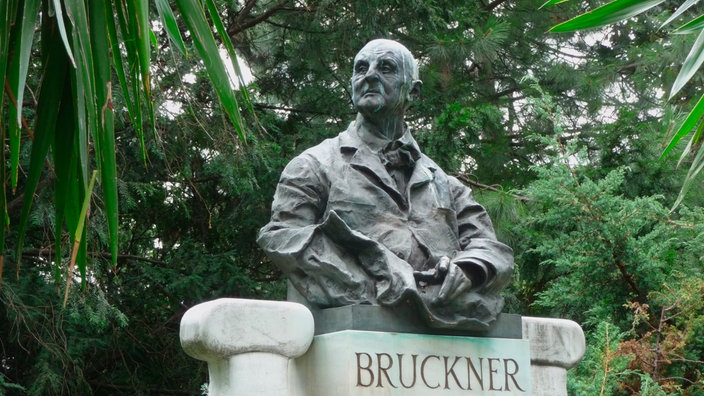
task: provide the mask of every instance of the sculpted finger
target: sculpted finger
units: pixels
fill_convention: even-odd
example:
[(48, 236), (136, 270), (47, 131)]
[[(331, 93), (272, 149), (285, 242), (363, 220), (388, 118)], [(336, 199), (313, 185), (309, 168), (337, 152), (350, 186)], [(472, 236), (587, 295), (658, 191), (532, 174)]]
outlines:
[(459, 297), (466, 293), (471, 289), (472, 283), (470, 279), (466, 277), (464, 273), (460, 270), (457, 275), (456, 280), (458, 284), (453, 290), (452, 293), (445, 297), (448, 301)]
[(457, 298), (471, 289), (471, 281), (456, 264), (450, 264), (447, 275), (438, 294), (438, 302), (445, 302)]
[(445, 256), (443, 256), (439, 261), (437, 265), (437, 271), (439, 274), (443, 274), (443, 275), (448, 272), (450, 265), (451, 262), (449, 257)]
[(454, 294), (454, 290), (458, 285), (456, 277), (458, 268), (455, 264), (449, 263), (446, 275), (438, 294), (437, 298), (439, 302), (443, 302), (447, 300), (449, 296)]

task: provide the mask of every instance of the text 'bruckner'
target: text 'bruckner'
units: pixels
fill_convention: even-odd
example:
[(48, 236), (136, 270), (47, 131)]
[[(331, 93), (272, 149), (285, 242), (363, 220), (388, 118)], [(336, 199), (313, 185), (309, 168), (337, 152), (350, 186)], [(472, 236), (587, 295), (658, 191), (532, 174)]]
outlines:
[(356, 362), (356, 386), (366, 388), (394, 388), (440, 390), (460, 390), (492, 392), (525, 392), (527, 385), (520, 382), (521, 376), (517, 376), (520, 370), (529, 369), (521, 367), (516, 359), (499, 357), (484, 357), (429, 355), (395, 353), (396, 354), (373, 352), (355, 352)]

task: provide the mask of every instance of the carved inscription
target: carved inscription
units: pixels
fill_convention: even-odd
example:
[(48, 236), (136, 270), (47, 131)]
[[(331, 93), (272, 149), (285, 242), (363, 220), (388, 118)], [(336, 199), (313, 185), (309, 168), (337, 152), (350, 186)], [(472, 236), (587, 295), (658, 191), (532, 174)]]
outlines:
[(528, 387), (517, 379), (517, 375), (522, 369), (516, 360), (511, 358), (430, 355), (391, 353), (355, 352), (356, 366), (356, 386), (366, 388), (393, 388), (441, 390), (474, 390), (500, 392), (524, 392)]

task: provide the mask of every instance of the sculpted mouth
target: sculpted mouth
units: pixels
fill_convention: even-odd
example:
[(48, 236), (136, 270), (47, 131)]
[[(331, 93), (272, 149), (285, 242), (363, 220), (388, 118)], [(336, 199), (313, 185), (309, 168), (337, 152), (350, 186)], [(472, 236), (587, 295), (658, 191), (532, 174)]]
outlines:
[(383, 89), (382, 87), (377, 84), (364, 84), (366, 85), (362, 87), (363, 89), (364, 94), (369, 94), (373, 93), (380, 94)]

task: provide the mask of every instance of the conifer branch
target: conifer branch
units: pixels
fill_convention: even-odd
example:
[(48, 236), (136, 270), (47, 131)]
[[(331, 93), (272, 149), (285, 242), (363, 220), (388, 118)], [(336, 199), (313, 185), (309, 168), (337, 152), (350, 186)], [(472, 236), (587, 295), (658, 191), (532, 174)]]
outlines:
[(476, 181), (471, 180), (465, 175), (455, 175), (459, 180), (468, 185), (483, 190), (487, 190), (508, 195), (519, 201), (526, 202), (531, 199), (528, 197), (515, 194), (504, 191), (501, 187), (492, 186), (480, 183)]

